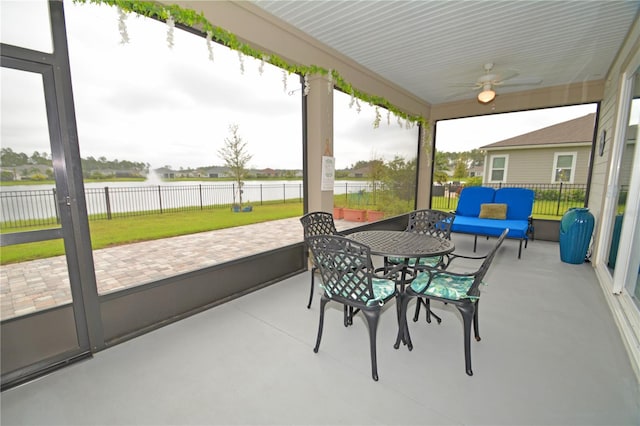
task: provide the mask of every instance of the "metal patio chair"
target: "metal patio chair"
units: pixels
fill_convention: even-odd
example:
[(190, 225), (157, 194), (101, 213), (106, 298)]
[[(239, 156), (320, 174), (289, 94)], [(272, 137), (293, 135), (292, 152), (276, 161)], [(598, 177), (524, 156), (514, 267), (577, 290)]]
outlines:
[[(342, 304), (352, 310), (356, 310), (363, 313), (368, 326), (370, 344), (371, 366), (373, 380), (378, 381), (376, 347), (376, 336), (379, 317), (384, 305), (396, 297), (398, 293), (394, 277), (404, 265), (399, 265), (392, 269), (382, 276), (376, 274), (373, 264), (369, 247), (345, 237), (328, 235), (309, 237), (308, 243), (318, 269), (322, 278), (323, 293), (321, 297), (319, 327), (314, 352), (318, 352), (322, 336), (326, 303), (330, 301), (335, 301)], [(396, 312), (393, 317), (398, 317)]]
[[(408, 224), (404, 232), (410, 232), (430, 235), (451, 240), (451, 227), (456, 214), (436, 210), (425, 209), (412, 211), (409, 215)], [(413, 259), (409, 259), (408, 267), (415, 268), (418, 266), (427, 266), (436, 268), (445, 268), (448, 264), (448, 257), (441, 256)], [(413, 322), (418, 321), (421, 304), (425, 306), (426, 314), (426, 322), (431, 323), (431, 316), (435, 317), (438, 323), (441, 323), (441, 318), (431, 311), (429, 299), (423, 298), (417, 298)], [(403, 263), (406, 259), (391, 257), (385, 259), (385, 266)]]
[(394, 347), (398, 349), (401, 341), (405, 343), (409, 350), (413, 349), (408, 328), (406, 316), (409, 300), (414, 297), (430, 299), (442, 301), (456, 306), (462, 315), (463, 321), (464, 336), (465, 366), (466, 372), (469, 376), (473, 375), (471, 364), (470, 341), (471, 328), (472, 322), (476, 341), (480, 341), (478, 322), (478, 308), (480, 296), (480, 286), (494, 258), (495, 254), (508, 234), (510, 229), (506, 229), (498, 239), (492, 250), (484, 256), (467, 256), (450, 254), (450, 263), (459, 258), (484, 260), (478, 270), (468, 273), (456, 273), (425, 266), (416, 268), (420, 271), (412, 282), (399, 297), (400, 303), (400, 324), (397, 339)]
[[(319, 211), (306, 214), (299, 219), (303, 226), (304, 236), (304, 240), (308, 249), (308, 238), (313, 236), (322, 235), (339, 235), (336, 229), (333, 216), (332, 214), (325, 212)], [(307, 308), (310, 309), (312, 303), (314, 290), (314, 278), (317, 267), (312, 257), (311, 284), (310, 294)]]

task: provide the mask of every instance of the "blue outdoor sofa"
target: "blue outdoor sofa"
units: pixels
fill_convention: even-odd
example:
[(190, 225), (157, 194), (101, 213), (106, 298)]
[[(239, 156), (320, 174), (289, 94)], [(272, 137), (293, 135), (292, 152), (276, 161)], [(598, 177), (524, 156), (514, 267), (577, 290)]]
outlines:
[(523, 240), (526, 248), (529, 237), (533, 238), (533, 228), (531, 215), (534, 201), (534, 191), (530, 189), (508, 187), (496, 189), (489, 187), (466, 187), (461, 191), (451, 231), (461, 233), (471, 234), (475, 236), (474, 243), (474, 253), (476, 249), (478, 235), (499, 237), (504, 230), (508, 228), (507, 238), (520, 240), (518, 258), (521, 258)]

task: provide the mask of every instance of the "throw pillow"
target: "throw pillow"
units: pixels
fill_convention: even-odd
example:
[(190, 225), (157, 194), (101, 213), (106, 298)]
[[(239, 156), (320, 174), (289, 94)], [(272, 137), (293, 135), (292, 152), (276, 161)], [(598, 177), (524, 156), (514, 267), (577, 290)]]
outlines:
[(480, 208), (479, 218), (506, 219), (507, 204), (492, 203), (488, 203), (484, 204), (481, 204), (481, 210)]

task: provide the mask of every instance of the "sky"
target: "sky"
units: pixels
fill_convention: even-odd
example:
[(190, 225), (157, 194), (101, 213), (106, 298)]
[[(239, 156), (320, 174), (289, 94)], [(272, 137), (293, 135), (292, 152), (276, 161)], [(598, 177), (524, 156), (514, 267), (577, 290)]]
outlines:
[[(175, 28), (173, 34), (174, 48), (168, 48), (167, 24), (131, 15), (125, 20), (129, 42), (123, 45), (116, 8), (104, 5), (78, 5), (65, 0), (73, 88), (81, 156), (146, 162), (155, 168), (167, 165), (177, 169), (224, 164), (218, 153), (230, 135), (229, 126), (235, 124), (252, 157), (248, 166), (258, 168), (302, 169), (301, 85), (297, 75), (284, 75), (282, 70), (249, 57), (240, 58), (237, 53), (213, 42), (213, 62), (204, 39)], [(386, 110), (381, 109), (381, 125), (374, 129), (375, 108), (360, 101), (360, 113), (348, 95), (334, 91), (334, 153), (337, 169), (349, 167), (357, 162), (380, 158), (389, 160), (397, 156), (409, 159), (416, 156), (418, 127), (407, 128), (392, 115), (387, 119)], [(465, 151), (594, 112), (595, 104), (579, 106), (442, 121), (437, 124), (437, 150), (452, 152)], [(42, 85), (32, 76), (2, 68), (2, 146), (8, 146), (19, 152), (48, 151), (42, 96)], [(2, 42), (23, 45), (33, 44), (41, 50), (47, 50), (37, 39), (47, 40), (47, 17), (38, 3), (2, 0)], [(13, 14), (16, 8), (28, 8), (33, 21), (27, 32)]]

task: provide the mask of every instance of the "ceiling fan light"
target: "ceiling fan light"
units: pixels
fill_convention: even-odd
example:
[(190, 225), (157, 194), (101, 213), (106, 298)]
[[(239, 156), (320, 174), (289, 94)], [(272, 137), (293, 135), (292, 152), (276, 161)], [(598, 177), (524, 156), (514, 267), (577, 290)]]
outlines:
[(493, 90), (489, 88), (484, 90), (478, 94), (478, 101), (485, 104), (490, 102), (494, 99), (496, 94)]

